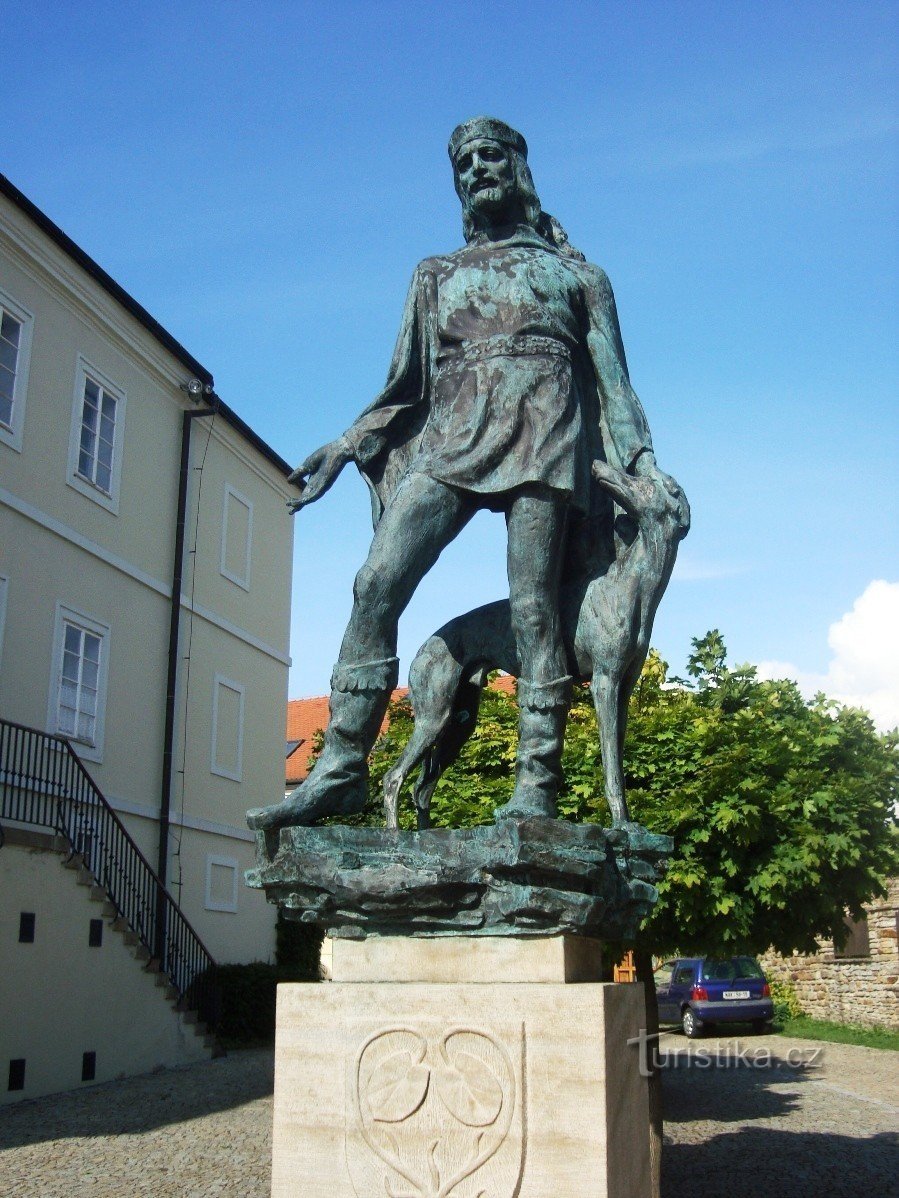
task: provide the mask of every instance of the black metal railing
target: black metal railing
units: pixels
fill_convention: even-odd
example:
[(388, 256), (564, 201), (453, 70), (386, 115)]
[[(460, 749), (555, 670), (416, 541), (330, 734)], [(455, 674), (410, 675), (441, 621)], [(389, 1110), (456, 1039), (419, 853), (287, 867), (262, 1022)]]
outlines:
[(215, 962), (85, 768), (68, 739), (0, 719), (0, 821), (10, 821), (51, 829), (69, 844), (72, 855), (78, 855), (114, 907), (176, 989), (183, 1006), (202, 1011), (205, 1022), (214, 1022), (217, 1009)]

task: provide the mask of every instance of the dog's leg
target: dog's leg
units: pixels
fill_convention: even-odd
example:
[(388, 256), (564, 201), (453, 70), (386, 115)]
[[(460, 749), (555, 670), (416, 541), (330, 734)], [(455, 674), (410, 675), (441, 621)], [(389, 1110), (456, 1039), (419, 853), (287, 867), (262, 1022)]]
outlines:
[(625, 799), (621, 747), (623, 739), (620, 729), (620, 682), (604, 674), (593, 678), (591, 686), (600, 734), (606, 797), (611, 811), (613, 826), (619, 826), (629, 822), (629, 815)]

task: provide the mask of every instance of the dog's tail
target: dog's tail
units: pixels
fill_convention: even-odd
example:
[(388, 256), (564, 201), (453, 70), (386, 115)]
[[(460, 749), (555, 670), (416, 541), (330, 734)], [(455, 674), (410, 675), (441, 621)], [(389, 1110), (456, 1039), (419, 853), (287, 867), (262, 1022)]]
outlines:
[(413, 796), (418, 815), (419, 827), (429, 826), (428, 814), (432, 795), (441, 776), (457, 759), (465, 744), (475, 729), (483, 690), (489, 673), (487, 665), (478, 665), (462, 676), (454, 696), (451, 713), (435, 742), (424, 757), (419, 776), (413, 788)]

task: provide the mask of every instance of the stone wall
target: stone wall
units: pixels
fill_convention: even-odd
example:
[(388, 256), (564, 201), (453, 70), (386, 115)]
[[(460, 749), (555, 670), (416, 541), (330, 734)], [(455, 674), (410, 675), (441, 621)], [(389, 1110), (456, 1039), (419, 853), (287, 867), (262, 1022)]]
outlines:
[(866, 906), (869, 955), (852, 957), (835, 955), (833, 943), (827, 940), (820, 941), (820, 952), (810, 956), (795, 954), (786, 958), (770, 951), (760, 959), (770, 980), (792, 983), (803, 1011), (811, 1017), (838, 1022), (899, 1029), (899, 945), (896, 938), (899, 925), (899, 878), (889, 879), (887, 897)]

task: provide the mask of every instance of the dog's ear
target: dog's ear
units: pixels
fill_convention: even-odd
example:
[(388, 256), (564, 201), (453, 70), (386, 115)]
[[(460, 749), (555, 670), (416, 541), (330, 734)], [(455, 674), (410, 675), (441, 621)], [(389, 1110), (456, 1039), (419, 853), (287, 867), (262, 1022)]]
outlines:
[(623, 471), (601, 460), (594, 460), (591, 466), (591, 473), (596, 480), (634, 520), (639, 520), (642, 506), (637, 480)]

